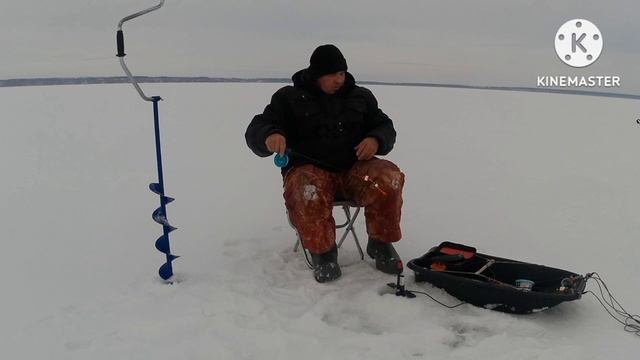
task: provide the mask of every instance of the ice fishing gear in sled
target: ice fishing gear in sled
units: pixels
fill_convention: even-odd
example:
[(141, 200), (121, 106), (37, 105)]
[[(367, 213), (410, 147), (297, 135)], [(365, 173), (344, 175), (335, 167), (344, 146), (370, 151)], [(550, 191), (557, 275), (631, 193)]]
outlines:
[[(575, 273), (560, 269), (479, 253), (473, 247), (449, 242), (443, 242), (420, 257), (409, 261), (407, 267), (414, 271), (416, 282), (428, 282), (444, 290), (451, 295), (469, 304), (504, 312), (519, 314), (525, 314), (543, 310), (567, 301), (580, 300), (586, 285), (586, 277)], [(390, 286), (406, 292), (399, 282)]]
[[(583, 294), (589, 293), (595, 297), (609, 315), (624, 327), (625, 331), (640, 336), (640, 315), (628, 312), (613, 295), (598, 273), (593, 272), (582, 275), (560, 269), (479, 253), (473, 247), (449, 242), (445, 242), (431, 249), (421, 257), (409, 261), (407, 267), (414, 271), (416, 282), (429, 282), (462, 301), (455, 305), (448, 305), (436, 299), (427, 293), (405, 288), (402, 273), (398, 274), (396, 283), (386, 284), (395, 290), (395, 295), (414, 299), (417, 294), (425, 295), (445, 307), (454, 308), (466, 303), (498, 311), (517, 314), (526, 314), (544, 310), (564, 302), (580, 299)], [(585, 291), (586, 285), (589, 279), (596, 283), (600, 294), (592, 291)]]

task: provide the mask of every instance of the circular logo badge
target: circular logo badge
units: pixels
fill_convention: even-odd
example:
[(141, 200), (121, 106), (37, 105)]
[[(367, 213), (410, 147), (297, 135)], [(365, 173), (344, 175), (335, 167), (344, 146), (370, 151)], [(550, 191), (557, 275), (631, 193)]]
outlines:
[(581, 19), (573, 19), (565, 23), (558, 29), (555, 39), (555, 49), (557, 54), (562, 61), (568, 65), (574, 67), (585, 67), (591, 64), (597, 60), (601, 53), (603, 48), (603, 39), (600, 31), (595, 24), (587, 20)]

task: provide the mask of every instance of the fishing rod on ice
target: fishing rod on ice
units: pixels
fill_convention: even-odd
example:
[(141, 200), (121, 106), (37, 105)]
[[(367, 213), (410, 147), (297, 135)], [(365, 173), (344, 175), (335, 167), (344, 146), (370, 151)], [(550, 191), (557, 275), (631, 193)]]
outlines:
[(169, 233), (177, 229), (169, 224), (167, 217), (166, 205), (175, 200), (165, 195), (165, 188), (163, 172), (160, 135), (159, 116), (159, 109), (158, 102), (163, 99), (159, 96), (147, 96), (143, 91), (127, 66), (124, 59), (126, 55), (125, 50), (124, 34), (122, 28), (123, 24), (128, 21), (149, 13), (159, 9), (164, 5), (165, 0), (161, 0), (159, 4), (127, 16), (122, 19), (118, 22), (116, 38), (117, 44), (117, 56), (120, 60), (120, 64), (132, 84), (142, 99), (153, 103), (154, 125), (155, 137), (156, 159), (158, 178), (158, 182), (149, 184), (149, 189), (160, 197), (160, 206), (153, 212), (152, 217), (154, 221), (163, 226), (163, 235), (158, 238), (155, 243), (156, 249), (166, 255), (166, 261), (159, 269), (158, 273), (163, 280), (168, 281), (173, 275), (172, 261), (179, 257), (172, 254), (170, 248)]

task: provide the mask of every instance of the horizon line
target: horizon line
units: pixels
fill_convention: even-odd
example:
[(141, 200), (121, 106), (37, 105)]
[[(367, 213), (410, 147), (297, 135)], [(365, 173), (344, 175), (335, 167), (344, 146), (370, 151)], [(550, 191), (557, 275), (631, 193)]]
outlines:
[[(368, 81), (356, 81), (360, 84), (394, 86), (403, 86), (449, 88), (481, 90), (513, 91), (573, 95), (594, 96), (640, 100), (640, 95), (623, 93), (567, 89), (526, 87), (516, 86), (491, 86), (456, 84), (417, 82), (398, 82)], [(49, 77), (4, 79), (0, 79), (0, 87), (50, 86), (61, 85), (117, 84), (122, 83), (131, 83), (127, 76), (87, 76), (85, 77)], [(249, 78), (227, 77), (189, 76), (134, 76), (139, 83), (291, 83), (291, 78)]]

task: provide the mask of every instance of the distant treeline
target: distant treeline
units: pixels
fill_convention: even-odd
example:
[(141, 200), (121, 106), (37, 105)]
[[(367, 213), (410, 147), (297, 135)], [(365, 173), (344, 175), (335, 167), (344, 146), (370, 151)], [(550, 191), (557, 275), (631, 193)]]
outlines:
[[(123, 75), (118, 77), (80, 77), (56, 78), (11, 79), (0, 80), (0, 87), (38, 86), (53, 85), (101, 84), (130, 83), (129, 79)], [(254, 83), (258, 82), (279, 83), (291, 82), (289, 79), (267, 78), (250, 79), (236, 78), (200, 77), (183, 77), (161, 76), (156, 77), (146, 76), (136, 76), (135, 79), (140, 83), (222, 83), (226, 82), (241, 83)]]
[[(593, 96), (633, 99), (640, 100), (640, 95), (620, 93), (583, 90), (525, 87), (491, 86), (462, 85), (456, 84), (422, 83), (392, 82), (358, 81), (359, 84), (380, 85), (432, 87), (508, 91), (515, 91)], [(128, 83), (130, 82), (128, 78), (124, 76), (116, 77), (86, 77), (52, 78), (14, 79), (0, 80), (0, 87), (42, 86), (51, 85), (105, 84)], [(287, 78), (238, 78), (204, 77), (144, 76), (136, 76), (135, 79), (140, 83), (291, 83), (291, 80)]]

